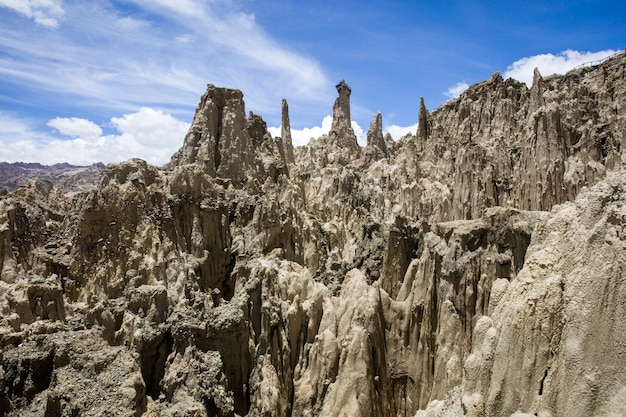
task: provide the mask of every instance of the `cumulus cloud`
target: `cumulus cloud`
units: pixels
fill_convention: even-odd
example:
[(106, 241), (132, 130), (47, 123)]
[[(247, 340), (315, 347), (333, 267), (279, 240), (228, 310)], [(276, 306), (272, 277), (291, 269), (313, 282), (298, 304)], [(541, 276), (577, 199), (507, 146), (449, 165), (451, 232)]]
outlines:
[(62, 0), (0, 0), (0, 7), (4, 7), (12, 10), (34, 21), (39, 25), (51, 28), (57, 28), (59, 24), (58, 19), (63, 16), (65, 12), (62, 6)]
[(458, 97), (470, 86), (464, 81), (462, 81), (449, 88), (443, 95), (451, 99), (454, 98)]
[(94, 123), (86, 119), (71, 117), (73, 118), (62, 118), (58, 117), (48, 121), (47, 125), (55, 128), (61, 134), (73, 137), (93, 138), (102, 135), (102, 129)]
[(404, 136), (410, 133), (414, 134), (417, 130), (418, 123), (409, 126), (405, 126), (391, 125), (383, 129), (384, 134), (389, 133), (394, 140), (398, 140)]
[(513, 78), (525, 83), (530, 87), (532, 83), (534, 68), (538, 68), (539, 72), (544, 76), (555, 74), (563, 74), (577, 66), (602, 60), (618, 52), (613, 50), (606, 50), (595, 52), (581, 52), (573, 50), (567, 50), (555, 55), (550, 53), (531, 56), (523, 58), (515, 62), (508, 66), (504, 74), (505, 78)]
[[(308, 144), (311, 139), (316, 139), (326, 134), (328, 134), (332, 127), (332, 116), (328, 115), (324, 117), (319, 126), (308, 127), (300, 129), (291, 129), (293, 146), (300, 146)], [(366, 134), (357, 122), (351, 120), (351, 126), (357, 138), (357, 142), (362, 146), (365, 146), (367, 138)], [(269, 127), (268, 130), (272, 136), (281, 136), (281, 128), (280, 127)]]
[(357, 122), (353, 121), (351, 121), (351, 126), (357, 138), (357, 142), (362, 146), (366, 146), (367, 142), (367, 132), (364, 131)]
[(115, 135), (112, 139), (119, 140), (125, 140), (137, 147), (137, 154), (151, 163), (158, 165), (168, 162), (170, 157), (182, 144), (185, 135), (189, 128), (190, 124), (180, 120), (163, 111), (146, 107), (142, 107), (138, 112), (124, 115), (119, 118), (112, 118), (111, 123), (122, 135), (119, 139)]
[[(302, 129), (291, 129), (292, 141), (294, 146), (300, 146), (308, 144), (311, 139), (316, 139), (325, 134), (328, 134), (332, 126), (332, 116), (328, 115), (323, 118), (320, 126), (315, 126), (310, 128), (306, 127)], [(268, 129), (272, 136), (276, 136), (280, 137), (281, 133), (281, 128), (280, 127), (269, 127)]]
[(0, 144), (2, 148), (0, 160), (11, 162), (40, 162), (46, 164), (65, 162), (77, 165), (89, 165), (98, 161), (107, 163), (123, 161), (137, 156), (155, 165), (161, 165), (169, 161), (170, 156), (181, 146), (190, 124), (177, 119), (171, 115), (160, 110), (144, 107), (139, 111), (112, 118), (109, 124), (117, 130), (115, 134), (102, 135), (102, 128), (89, 120), (77, 118), (56, 118), (49, 121), (48, 125), (55, 128), (59, 133), (72, 137), (72, 139), (63, 139), (38, 130), (32, 122), (20, 119), (5, 113), (0, 114)]

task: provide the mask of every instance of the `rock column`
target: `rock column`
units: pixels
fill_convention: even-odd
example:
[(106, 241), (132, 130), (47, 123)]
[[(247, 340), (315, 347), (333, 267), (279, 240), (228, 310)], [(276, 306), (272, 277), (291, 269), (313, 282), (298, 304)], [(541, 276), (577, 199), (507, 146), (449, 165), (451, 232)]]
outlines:
[(345, 147), (352, 148), (356, 150), (359, 148), (355, 134), (351, 126), (350, 105), (350, 100), (351, 88), (345, 81), (341, 81), (336, 87), (339, 95), (333, 106), (333, 118), (332, 127), (330, 132), (330, 136), (335, 138), (341, 147)]
[(288, 163), (294, 163), (295, 159), (291, 133), (288, 106), (287, 100), (283, 99), (281, 108), (282, 112), (281, 137), (285, 151), (285, 155)]

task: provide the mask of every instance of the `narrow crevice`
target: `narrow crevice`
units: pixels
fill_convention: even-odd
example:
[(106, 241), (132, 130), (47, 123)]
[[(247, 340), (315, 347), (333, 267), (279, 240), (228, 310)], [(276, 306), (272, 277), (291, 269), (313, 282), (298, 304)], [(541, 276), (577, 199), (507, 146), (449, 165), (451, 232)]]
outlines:
[(540, 382), (540, 386), (539, 389), (538, 394), (540, 397), (543, 393), (544, 387), (544, 383), (548, 375), (548, 374), (550, 367), (547, 367), (545, 371), (543, 376)]
[(165, 374), (166, 361), (173, 348), (173, 338), (169, 329), (163, 334), (151, 341), (144, 341), (140, 354), (141, 360), (141, 369), (146, 387), (146, 394), (156, 401), (161, 393), (161, 382)]
[(218, 116), (217, 131), (215, 139), (215, 146), (214, 150), (215, 154), (215, 170), (217, 174), (217, 172), (221, 163), (221, 156), (219, 147), (222, 134), (223, 110), (223, 108), (218, 108)]

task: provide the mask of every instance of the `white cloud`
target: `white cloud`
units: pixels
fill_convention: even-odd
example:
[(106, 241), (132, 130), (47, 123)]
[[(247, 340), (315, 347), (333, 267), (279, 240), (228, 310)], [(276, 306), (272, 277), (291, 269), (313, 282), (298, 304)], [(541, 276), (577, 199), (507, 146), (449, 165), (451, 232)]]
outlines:
[(458, 97), (470, 86), (464, 81), (462, 81), (449, 88), (445, 93), (443, 93), (445, 96), (451, 99), (454, 98)]
[(409, 126), (405, 126), (391, 125), (383, 129), (384, 134), (389, 133), (394, 140), (398, 140), (407, 134), (411, 133), (415, 134), (417, 130), (418, 123)]
[[(4, 112), (0, 112), (0, 140), (7, 142), (16, 142), (20, 140), (30, 138), (29, 134), (33, 128), (33, 123), (30, 121), (16, 117), (15, 115)], [(1, 155), (7, 150), (4, 147), (1, 154), (0, 152), (0, 159), (2, 159)]]
[(134, 113), (125, 114), (121, 117), (111, 118), (111, 125), (117, 129), (117, 134), (102, 135), (101, 127), (86, 119), (72, 118), (53, 118), (48, 124), (64, 134), (75, 138), (65, 140), (40, 131), (30, 122), (5, 113), (0, 113), (0, 143), (2, 147), (0, 160), (11, 162), (40, 162), (46, 164), (65, 162), (77, 165), (88, 165), (99, 161), (107, 163), (124, 161), (133, 157), (140, 157), (152, 164), (161, 165), (169, 161), (170, 157), (182, 144), (189, 125), (160, 110), (145, 107)]
[(523, 58), (508, 66), (504, 74), (505, 78), (513, 78), (525, 83), (531, 88), (534, 68), (538, 68), (539, 72), (544, 76), (555, 74), (563, 74), (576, 67), (583, 64), (601, 60), (618, 52), (613, 50), (606, 50), (595, 52), (581, 52), (573, 50), (567, 50), (555, 55), (550, 53), (537, 55)]
[[(308, 144), (311, 139), (316, 139), (329, 132), (332, 126), (332, 116), (326, 115), (322, 121), (320, 126), (315, 126), (310, 128), (296, 129), (291, 128), (292, 141), (294, 146), (300, 146)], [(280, 137), (281, 133), (281, 128), (280, 127), (269, 127), (268, 129), (272, 136), (276, 136)]]
[[(291, 128), (292, 141), (294, 146), (300, 146), (308, 144), (311, 139), (316, 139), (326, 134), (328, 134), (332, 127), (332, 116), (328, 115), (323, 118), (320, 126), (315, 126), (310, 128), (296, 129)], [(357, 142), (362, 146), (366, 146), (367, 135), (356, 121), (351, 121), (351, 126), (357, 138)], [(268, 127), (268, 130), (272, 136), (276, 136), (280, 137), (281, 133), (281, 128), (280, 127)]]
[(359, 126), (357, 122), (353, 121), (351, 121), (351, 126), (357, 138), (357, 142), (358, 142), (360, 146), (365, 147), (367, 143), (367, 132), (364, 132), (363, 129)]
[(62, 17), (65, 12), (62, 6), (62, 0), (0, 0), (0, 7), (3, 7), (11, 9), (17, 13), (35, 21), (39, 25), (51, 28), (58, 28), (58, 18)]
[[(190, 124), (177, 119), (170, 114), (164, 113), (163, 111), (145, 107), (142, 107), (137, 113), (127, 114), (120, 118), (112, 118), (111, 122), (122, 135), (127, 140), (139, 149), (137, 154), (151, 163), (158, 165), (168, 162), (172, 154), (182, 145), (184, 137), (189, 128)], [(129, 155), (126, 159), (131, 157), (133, 155)]]
[(21, 118), (9, 113), (4, 112), (0, 112), (0, 161), (15, 162), (38, 162), (37, 157), (40, 156), (37, 149), (39, 141), (44, 142), (54, 139), (43, 132), (37, 130), (36, 123), (32, 120)]
[(70, 118), (62, 118), (58, 117), (48, 121), (47, 125), (53, 127), (58, 130), (61, 134), (73, 137), (93, 138), (102, 135), (102, 129), (94, 123), (88, 120), (74, 117)]

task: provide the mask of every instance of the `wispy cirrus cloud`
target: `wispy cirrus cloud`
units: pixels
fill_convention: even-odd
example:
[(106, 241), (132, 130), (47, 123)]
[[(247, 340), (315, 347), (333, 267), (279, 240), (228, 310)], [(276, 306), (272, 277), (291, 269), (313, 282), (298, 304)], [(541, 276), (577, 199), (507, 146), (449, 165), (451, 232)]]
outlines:
[[(248, 110), (279, 119), (281, 98), (288, 98), (295, 108), (310, 109), (311, 105), (327, 105), (322, 90), (333, 91), (318, 61), (282, 46), (256, 22), (254, 15), (243, 12), (236, 1), (227, 2), (186, 0), (174, 2), (162, 0), (133, 0), (90, 2), (69, 0), (0, 0), (0, 90), (4, 90), (0, 97), (0, 160), (13, 161), (63, 162), (90, 164), (97, 161), (113, 162), (139, 156), (156, 165), (164, 164), (181, 144), (199, 98), (208, 83), (241, 89), (245, 93)], [(17, 108), (27, 108), (28, 119), (19, 115)]]
[[(12, 18), (0, 28), (0, 46), (6, 51), (0, 58), (0, 74), (9, 82), (40, 93), (40, 99), (50, 93), (61, 94), (79, 103), (90, 102), (90, 106), (119, 110), (133, 110), (143, 105), (163, 107), (173, 111), (187, 112), (188, 117), (207, 83), (239, 88), (245, 92), (248, 106), (262, 114), (280, 115), (280, 99), (285, 97), (303, 101), (321, 102), (319, 91), (331, 85), (317, 61), (298, 52), (283, 47), (268, 35), (251, 14), (247, 14), (237, 9), (234, 2), (212, 2), (188, 0), (175, 2), (161, 0), (143, 1), (129, 1), (134, 7), (119, 7), (125, 3), (67, 1), (63, 5), (64, 18), (56, 30), (44, 36), (34, 24), (30, 27)], [(20, 10), (18, 0), (0, 0), (8, 8), (28, 18), (35, 4), (62, 5), (57, 0), (42, 0), (27, 2), (30, 6)]]
[(61, 0), (0, 0), (0, 7), (8, 8), (21, 15), (32, 20), (39, 25), (49, 28), (57, 28), (59, 24), (58, 19), (64, 15), (64, 11)]

